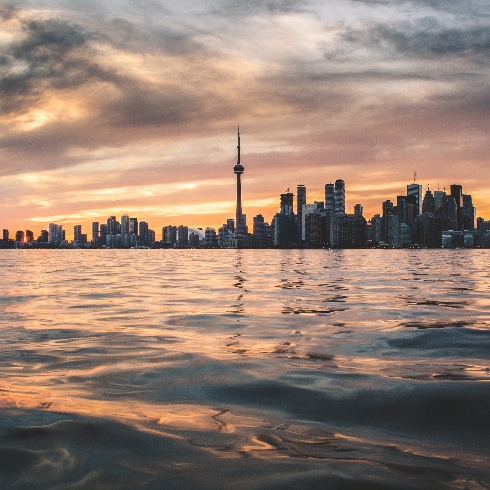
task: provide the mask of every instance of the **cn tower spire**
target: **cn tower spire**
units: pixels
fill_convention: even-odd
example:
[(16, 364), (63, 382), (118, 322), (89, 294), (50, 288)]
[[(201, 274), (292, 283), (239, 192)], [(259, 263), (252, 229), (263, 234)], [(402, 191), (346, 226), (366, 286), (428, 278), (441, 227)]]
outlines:
[(244, 172), (244, 168), (240, 161), (240, 137), (239, 124), (238, 127), (237, 163), (234, 167), (234, 172), (237, 177), (237, 192), (236, 211), (235, 232), (239, 234), (245, 233), (244, 226), (242, 226), (242, 215), (241, 192), (241, 182), (240, 175)]

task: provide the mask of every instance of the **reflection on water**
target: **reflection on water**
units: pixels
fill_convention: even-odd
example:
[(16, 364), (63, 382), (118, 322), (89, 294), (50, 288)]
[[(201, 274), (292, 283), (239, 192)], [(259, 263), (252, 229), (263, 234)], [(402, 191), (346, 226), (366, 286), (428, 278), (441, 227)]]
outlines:
[(411, 251), (351, 250), (228, 250), (24, 251), (10, 250), (0, 253), (2, 280), (0, 287), (0, 483), (2, 487), (71, 488), (139, 488), (490, 488), (489, 452), (490, 366), (490, 255), (484, 250)]

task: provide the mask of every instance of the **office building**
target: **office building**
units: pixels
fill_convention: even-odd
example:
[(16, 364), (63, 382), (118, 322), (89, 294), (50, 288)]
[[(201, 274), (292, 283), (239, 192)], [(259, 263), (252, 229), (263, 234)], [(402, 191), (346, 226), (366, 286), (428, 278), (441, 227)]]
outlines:
[(134, 235), (138, 236), (138, 220), (137, 218), (133, 218), (131, 217), (129, 221), (129, 231), (130, 235)]
[(121, 216), (120, 229), (120, 233), (122, 237), (129, 234), (130, 232), (130, 220), (129, 215), (125, 214)]
[(345, 183), (342, 179), (335, 180), (335, 208), (334, 210), (335, 214), (340, 215), (345, 214)]
[(422, 210), (422, 185), (415, 183), (407, 185), (407, 196), (413, 196), (415, 199), (415, 215), (421, 214)]
[(297, 221), (298, 235), (297, 235), (301, 240), (303, 236), (302, 228), (303, 224), (302, 219), (302, 208), (305, 203), (306, 205), (306, 189), (305, 185), (297, 185), (297, 210), (296, 215)]
[(434, 216), (435, 216), (436, 212), (436, 206), (435, 199), (431, 191), (430, 190), (430, 186), (428, 186), (428, 188), (425, 194), (422, 205), (422, 214), (430, 214)]

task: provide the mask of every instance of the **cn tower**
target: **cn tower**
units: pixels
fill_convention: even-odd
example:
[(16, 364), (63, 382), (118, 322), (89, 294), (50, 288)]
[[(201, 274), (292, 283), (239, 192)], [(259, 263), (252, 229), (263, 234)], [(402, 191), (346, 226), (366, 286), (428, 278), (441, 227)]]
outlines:
[(242, 215), (241, 192), (241, 182), (240, 175), (244, 172), (244, 168), (240, 162), (240, 138), (239, 125), (238, 128), (238, 147), (237, 145), (238, 152), (238, 156), (236, 165), (234, 167), (234, 172), (237, 177), (237, 191), (236, 212), (235, 233), (244, 233), (244, 230), (242, 230)]

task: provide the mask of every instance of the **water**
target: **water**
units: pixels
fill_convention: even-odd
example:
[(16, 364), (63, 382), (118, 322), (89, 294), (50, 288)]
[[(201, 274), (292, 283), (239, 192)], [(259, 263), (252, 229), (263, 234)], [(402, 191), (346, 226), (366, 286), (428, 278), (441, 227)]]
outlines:
[(7, 250), (0, 253), (0, 488), (246, 488), (396, 488), (477, 489), (490, 488), (490, 355), (490, 252), (483, 250), (260, 250), (32, 250)]

